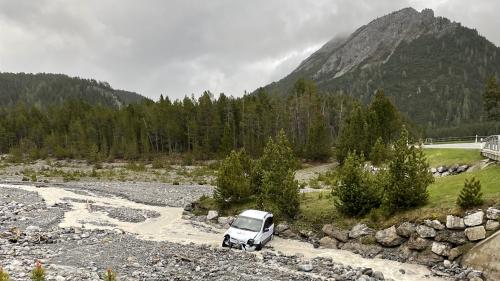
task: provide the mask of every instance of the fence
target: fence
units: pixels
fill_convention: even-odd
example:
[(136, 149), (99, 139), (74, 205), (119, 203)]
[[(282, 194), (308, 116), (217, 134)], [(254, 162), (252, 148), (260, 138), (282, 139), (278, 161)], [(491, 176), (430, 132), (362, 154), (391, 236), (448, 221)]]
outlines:
[(499, 144), (500, 140), (500, 135), (493, 135), (484, 139), (483, 147), (481, 151), (481, 154), (486, 157), (497, 161), (500, 161), (500, 148)]

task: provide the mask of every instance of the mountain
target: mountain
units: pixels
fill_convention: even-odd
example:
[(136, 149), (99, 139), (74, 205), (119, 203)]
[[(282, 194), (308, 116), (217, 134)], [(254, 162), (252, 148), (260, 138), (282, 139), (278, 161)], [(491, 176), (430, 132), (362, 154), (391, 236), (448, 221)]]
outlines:
[(94, 105), (98, 104), (105, 106), (109, 106), (118, 108), (128, 104), (137, 102), (146, 98), (136, 93), (111, 88), (109, 84), (91, 79), (83, 79), (60, 74), (51, 74), (41, 73), (37, 74), (15, 73), (0, 73), (0, 107), (7, 106), (12, 106), (22, 102), (27, 105), (33, 105), (42, 108), (46, 108), (47, 106), (60, 104), (67, 100), (80, 99)]
[(296, 79), (305, 78), (315, 81), (320, 91), (328, 93), (345, 93), (368, 102), (378, 88), (383, 88), (386, 95), (392, 99), (401, 111), (405, 113), (416, 123), (427, 128), (438, 128), (455, 126), (482, 120), (482, 98), (485, 82), (489, 76), (500, 74), (500, 49), (476, 31), (442, 17), (435, 17), (432, 10), (426, 9), (419, 12), (412, 8), (405, 8), (374, 20), (358, 29), (348, 37), (332, 39), (300, 64), (294, 71), (280, 81), (272, 83), (264, 87), (267, 91), (280, 95), (291, 93)]

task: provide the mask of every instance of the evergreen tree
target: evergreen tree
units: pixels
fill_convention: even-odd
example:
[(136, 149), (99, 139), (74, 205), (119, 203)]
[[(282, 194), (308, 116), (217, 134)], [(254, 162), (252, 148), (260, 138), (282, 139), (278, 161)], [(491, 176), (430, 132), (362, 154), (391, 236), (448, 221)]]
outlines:
[(388, 157), (388, 150), (384, 144), (381, 137), (379, 137), (375, 143), (371, 150), (370, 159), (372, 161), (373, 165), (379, 165), (383, 163)]
[(491, 76), (487, 82), (485, 92), (483, 95), (484, 108), (486, 112), (488, 118), (492, 120), (500, 121), (500, 88), (498, 85), (495, 77)]
[(463, 209), (467, 209), (473, 207), (480, 206), (483, 202), (480, 181), (473, 177), (469, 180), (465, 178), (464, 186), (459, 195), (457, 199), (457, 205)]
[[(378, 138), (382, 138), (383, 143), (387, 145), (393, 141), (397, 136), (401, 128), (401, 124), (400, 115), (398, 111), (391, 101), (386, 97), (383, 90), (379, 89), (376, 93), (374, 98), (370, 105), (369, 110), (372, 115), (372, 117), (369, 122), (369, 128), (371, 132), (372, 140), (377, 140)], [(373, 145), (375, 143), (374, 141), (370, 143)]]
[(358, 156), (363, 155), (368, 155), (369, 151), (369, 136), (368, 125), (366, 119), (365, 113), (361, 105), (356, 105), (353, 109), (349, 117), (343, 127), (340, 134), (338, 143), (336, 147), (336, 152), (337, 160), (341, 163), (343, 163), (349, 152), (355, 152)]
[(311, 126), (309, 130), (308, 136), (308, 140), (306, 146), (306, 158), (311, 160), (315, 160), (324, 161), (328, 160), (331, 155), (331, 138), (323, 116), (318, 113)]
[(343, 165), (340, 167), (336, 185), (333, 190), (333, 194), (335, 197), (335, 205), (338, 210), (343, 213), (352, 216), (361, 216), (369, 212), (371, 209), (376, 208), (380, 205), (380, 197), (377, 185), (373, 175), (363, 167), (364, 161), (362, 157), (357, 156), (355, 152), (350, 152), (347, 157)]
[(216, 181), (216, 186), (214, 196), (220, 208), (225, 208), (229, 203), (237, 202), (249, 197), (251, 194), (249, 174), (248, 170), (245, 170), (246, 163), (244, 161), (241, 152), (232, 151), (227, 158), (222, 161), (219, 168)]
[(390, 212), (408, 209), (424, 205), (428, 199), (428, 194), (427, 187), (435, 180), (429, 170), (429, 165), (426, 159), (422, 148), (418, 148), (413, 145), (409, 145), (408, 131), (404, 127), (399, 139), (394, 146), (394, 151), (388, 169), (387, 181), (385, 183), (383, 204), (385, 209)]
[(45, 281), (45, 271), (43, 268), (41, 263), (37, 260), (34, 268), (31, 275), (31, 280), (34, 281)]

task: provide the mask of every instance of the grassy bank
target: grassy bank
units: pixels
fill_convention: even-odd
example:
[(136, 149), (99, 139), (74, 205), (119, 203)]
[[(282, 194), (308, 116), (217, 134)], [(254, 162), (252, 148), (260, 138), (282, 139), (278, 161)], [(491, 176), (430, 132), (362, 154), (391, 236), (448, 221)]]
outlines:
[(479, 150), (473, 149), (465, 149), (443, 148), (428, 148), (423, 150), (431, 167), (436, 167), (441, 165), (448, 166), (456, 164), (461, 164), (459, 165), (468, 164), (472, 164), (481, 160), (483, 158), (480, 154)]

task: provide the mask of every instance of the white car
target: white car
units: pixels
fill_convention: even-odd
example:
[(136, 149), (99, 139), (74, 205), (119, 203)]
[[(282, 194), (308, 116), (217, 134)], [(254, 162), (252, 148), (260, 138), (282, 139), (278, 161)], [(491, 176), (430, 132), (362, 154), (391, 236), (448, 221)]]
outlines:
[(273, 214), (264, 211), (254, 210), (246, 210), (236, 217), (229, 229), (225, 232), (222, 247), (234, 247), (246, 250), (261, 250), (263, 246), (273, 238), (274, 229)]

